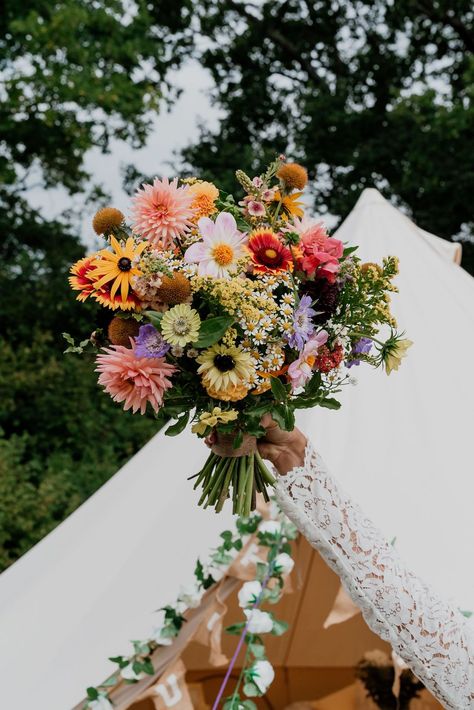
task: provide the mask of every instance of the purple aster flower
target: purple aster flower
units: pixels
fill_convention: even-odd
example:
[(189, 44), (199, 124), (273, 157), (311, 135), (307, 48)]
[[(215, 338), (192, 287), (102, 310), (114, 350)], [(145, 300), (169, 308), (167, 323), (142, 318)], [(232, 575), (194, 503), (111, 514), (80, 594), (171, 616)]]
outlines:
[(290, 346), (300, 351), (303, 349), (304, 345), (308, 340), (314, 331), (314, 326), (312, 322), (312, 317), (317, 313), (311, 306), (312, 300), (309, 295), (303, 295), (298, 306), (295, 310), (293, 316), (293, 331), (288, 337), (288, 342)]
[(164, 356), (170, 348), (169, 344), (165, 342), (162, 336), (156, 328), (152, 324), (148, 324), (140, 326), (138, 335), (135, 339), (135, 353), (138, 357), (155, 358)]
[[(355, 356), (369, 353), (373, 344), (371, 339), (366, 337), (362, 337), (352, 346), (351, 356)], [(356, 357), (346, 362), (346, 366), (349, 368), (354, 365), (358, 366), (361, 362), (361, 359)]]

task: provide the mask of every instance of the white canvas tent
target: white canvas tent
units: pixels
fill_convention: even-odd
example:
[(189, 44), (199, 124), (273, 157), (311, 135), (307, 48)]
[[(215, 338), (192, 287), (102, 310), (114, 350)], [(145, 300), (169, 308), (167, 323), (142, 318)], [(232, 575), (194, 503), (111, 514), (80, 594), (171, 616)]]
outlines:
[[(345, 390), (341, 412), (307, 411), (299, 422), (317, 444), (334, 471), (389, 537), (397, 536), (397, 546), (415, 570), (448, 594), (463, 608), (474, 608), (474, 568), (470, 563), (473, 538), (472, 513), (474, 486), (470, 456), (474, 400), (474, 383), (469, 366), (474, 346), (474, 280), (455, 263), (458, 251), (416, 227), (373, 190), (366, 190), (337, 234), (342, 240), (360, 244), (362, 258), (373, 261), (393, 252), (401, 257), (400, 296), (395, 297), (395, 314), (415, 344), (400, 372), (387, 376), (358, 368), (359, 386)], [(151, 611), (175, 598), (180, 585), (189, 581), (196, 557), (215, 544), (219, 532), (231, 522), (229, 510), (218, 516), (195, 507), (195, 495), (185, 477), (196, 470), (206, 455), (200, 442), (187, 432), (177, 440), (158, 435), (71, 517), (0, 577), (0, 681), (2, 705), (12, 710), (68, 710), (83, 696), (85, 686), (99, 682), (111, 672), (108, 655), (128, 652), (128, 639), (146, 636), (152, 622)]]

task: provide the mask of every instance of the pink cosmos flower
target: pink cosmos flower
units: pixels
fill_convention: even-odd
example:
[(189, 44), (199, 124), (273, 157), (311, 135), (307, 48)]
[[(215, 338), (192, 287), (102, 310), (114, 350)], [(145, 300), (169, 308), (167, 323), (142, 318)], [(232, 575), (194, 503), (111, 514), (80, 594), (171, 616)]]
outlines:
[(289, 365), (288, 373), (293, 391), (304, 386), (311, 377), (313, 373), (313, 367), (315, 363), (318, 349), (326, 343), (328, 338), (328, 332), (322, 329), (321, 331), (309, 339), (297, 359)]
[(133, 227), (134, 232), (149, 240), (158, 249), (168, 249), (178, 237), (188, 231), (194, 211), (191, 206), (194, 196), (187, 185), (178, 187), (178, 179), (174, 178), (171, 182), (166, 178), (161, 179), (155, 178), (153, 184), (143, 184), (132, 199)]
[(262, 202), (252, 200), (247, 203), (247, 209), (248, 213), (252, 216), (264, 216), (266, 213), (265, 207)]
[(169, 378), (177, 369), (163, 358), (138, 357), (134, 349), (118, 345), (114, 345), (109, 348), (105, 348), (96, 358), (97, 365), (96, 369), (100, 374), (98, 381), (115, 402), (124, 402), (124, 410), (132, 409), (133, 413), (139, 412), (144, 415), (149, 402), (155, 413), (158, 412), (163, 403), (163, 395), (172, 385)]
[(229, 278), (231, 273), (235, 272), (238, 261), (247, 255), (246, 243), (248, 238), (237, 229), (236, 221), (230, 213), (222, 212), (217, 217), (214, 223), (209, 217), (202, 217), (197, 224), (203, 240), (192, 245), (187, 249), (184, 255), (184, 261), (198, 264), (198, 274), (204, 276), (212, 276), (216, 278)]

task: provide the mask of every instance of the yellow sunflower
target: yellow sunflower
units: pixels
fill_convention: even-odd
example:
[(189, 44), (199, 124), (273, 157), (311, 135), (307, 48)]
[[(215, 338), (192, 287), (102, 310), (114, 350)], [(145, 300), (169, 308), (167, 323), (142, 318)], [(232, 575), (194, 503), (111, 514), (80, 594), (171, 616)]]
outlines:
[(97, 255), (101, 257), (95, 263), (95, 269), (93, 273), (95, 279), (94, 288), (99, 289), (106, 284), (112, 282), (110, 290), (110, 296), (113, 300), (120, 287), (121, 302), (126, 303), (130, 288), (131, 277), (141, 275), (141, 272), (133, 263), (140, 255), (147, 246), (146, 242), (135, 244), (133, 238), (129, 237), (125, 244), (121, 244), (114, 236), (111, 236), (111, 245), (115, 251), (112, 252), (107, 249), (101, 250)]
[(255, 370), (250, 353), (244, 351), (237, 347), (219, 344), (215, 344), (203, 352), (196, 360), (200, 365), (198, 371), (206, 382), (206, 386), (218, 391), (224, 391), (228, 389), (232, 389), (243, 384), (243, 382), (247, 382), (253, 377)]
[(274, 194), (273, 204), (276, 205), (281, 202), (280, 214), (282, 218), (286, 219), (290, 216), (293, 216), (301, 218), (304, 214), (304, 210), (302, 208), (303, 202), (299, 199), (303, 193), (301, 191), (282, 196), (279, 190)]

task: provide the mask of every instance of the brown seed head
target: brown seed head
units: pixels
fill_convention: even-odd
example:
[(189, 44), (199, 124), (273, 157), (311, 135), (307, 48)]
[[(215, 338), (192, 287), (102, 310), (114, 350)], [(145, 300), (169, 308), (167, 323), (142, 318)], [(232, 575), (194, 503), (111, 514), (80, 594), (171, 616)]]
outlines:
[(127, 347), (131, 347), (130, 338), (138, 336), (140, 324), (133, 318), (128, 318), (114, 317), (111, 321), (108, 327), (108, 338), (113, 345), (119, 345)]
[(161, 285), (157, 291), (156, 296), (161, 302), (171, 305), (175, 305), (183, 303), (187, 301), (191, 293), (191, 285), (189, 279), (179, 272), (175, 272), (171, 277), (165, 275), (162, 279)]
[(99, 235), (108, 234), (115, 228), (120, 226), (124, 220), (124, 214), (119, 210), (112, 207), (105, 207), (96, 213), (93, 219), (93, 230)]
[(308, 175), (306, 169), (302, 166), (296, 163), (289, 163), (281, 166), (275, 175), (284, 183), (285, 188), (301, 190), (305, 187), (308, 181)]

